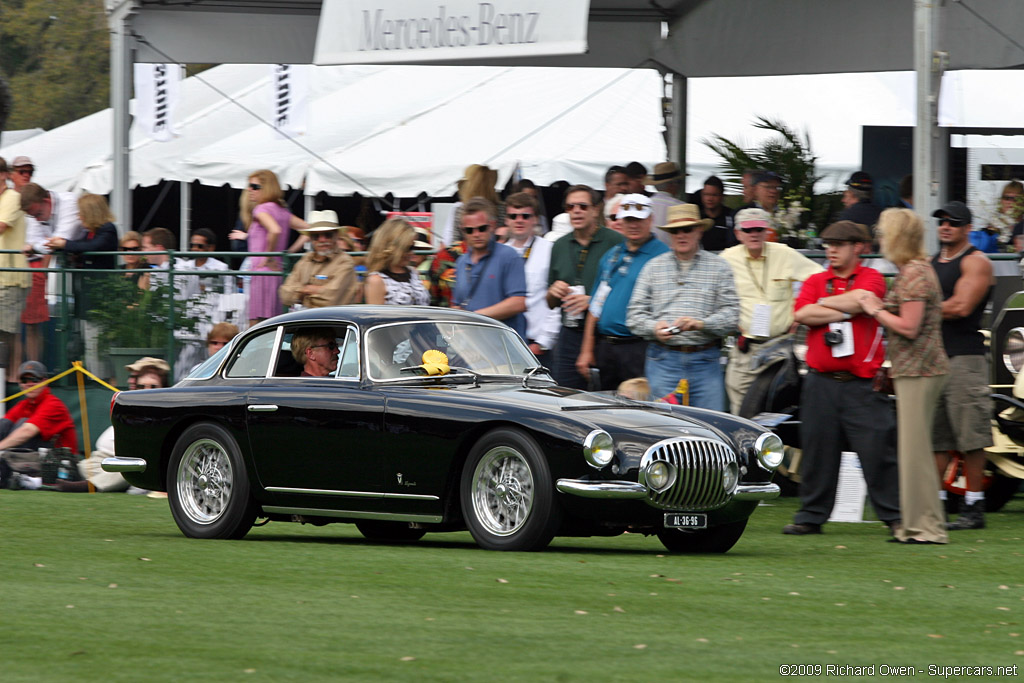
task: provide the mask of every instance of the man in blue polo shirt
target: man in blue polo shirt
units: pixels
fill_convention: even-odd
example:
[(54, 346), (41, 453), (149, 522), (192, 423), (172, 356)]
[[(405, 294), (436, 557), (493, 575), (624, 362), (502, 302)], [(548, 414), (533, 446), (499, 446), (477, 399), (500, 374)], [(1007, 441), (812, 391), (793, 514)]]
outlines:
[(651, 199), (642, 194), (628, 194), (623, 197), (616, 214), (626, 239), (609, 250), (601, 258), (585, 323), (583, 343), (576, 362), (577, 372), (588, 378), (592, 367), (598, 367), (601, 390), (615, 390), (622, 381), (643, 376), (647, 342), (641, 337), (633, 335), (626, 324), (626, 311), (638, 276), (644, 265), (652, 258), (669, 250), (667, 246), (652, 235), (652, 212)]
[(457, 259), (455, 269), (455, 283), (452, 299), (452, 307), (476, 312), (504, 322), (526, 340), (526, 320), (525, 316), (527, 288), (523, 261), (515, 250), (495, 241), (496, 213), (494, 205), (484, 198), (474, 197), (466, 203), (462, 215), (461, 226), (465, 239), (466, 252)]

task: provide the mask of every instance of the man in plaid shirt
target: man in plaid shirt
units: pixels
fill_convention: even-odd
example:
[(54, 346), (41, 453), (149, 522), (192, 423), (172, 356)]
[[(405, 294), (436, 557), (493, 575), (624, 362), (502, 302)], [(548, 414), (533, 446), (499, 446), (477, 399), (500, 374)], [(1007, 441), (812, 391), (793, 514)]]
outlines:
[(651, 341), (646, 352), (645, 373), (654, 397), (666, 396), (674, 390), (681, 379), (688, 379), (690, 405), (720, 411), (725, 409), (725, 389), (721, 361), (722, 338), (735, 332), (738, 324), (739, 306), (732, 270), (723, 259), (700, 248), (702, 233), (714, 222), (710, 219), (700, 219), (697, 205), (683, 204), (668, 208), (667, 224), (660, 227), (672, 235), (671, 251), (651, 259), (640, 273), (627, 310), (627, 325), (633, 333)]

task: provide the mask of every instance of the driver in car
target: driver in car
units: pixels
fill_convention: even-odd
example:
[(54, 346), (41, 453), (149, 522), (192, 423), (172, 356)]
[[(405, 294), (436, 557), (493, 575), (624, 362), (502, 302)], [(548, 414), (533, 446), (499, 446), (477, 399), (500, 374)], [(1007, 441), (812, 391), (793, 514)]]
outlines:
[(338, 366), (339, 355), (340, 351), (332, 329), (328, 328), (310, 328), (294, 335), (291, 342), (291, 352), (296, 361), (304, 367), (300, 376), (305, 377), (326, 377), (335, 372)]

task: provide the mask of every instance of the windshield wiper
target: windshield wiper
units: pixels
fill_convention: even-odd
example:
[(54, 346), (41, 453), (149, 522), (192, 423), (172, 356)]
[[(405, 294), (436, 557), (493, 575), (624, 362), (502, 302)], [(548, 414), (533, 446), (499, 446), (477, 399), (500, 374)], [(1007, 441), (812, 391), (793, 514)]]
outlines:
[(546, 372), (549, 376), (553, 377), (552, 371), (544, 366), (539, 365), (533, 367), (528, 370), (526, 374), (523, 378), (523, 387), (528, 389), (528, 382), (531, 377), (535, 374), (540, 371)]

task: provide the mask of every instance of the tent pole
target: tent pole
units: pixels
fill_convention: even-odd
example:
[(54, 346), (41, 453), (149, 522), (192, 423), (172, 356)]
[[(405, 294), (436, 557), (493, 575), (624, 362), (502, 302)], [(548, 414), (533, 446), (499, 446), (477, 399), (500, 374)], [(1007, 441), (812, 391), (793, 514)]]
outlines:
[(671, 114), (671, 124), (668, 149), (668, 159), (677, 163), (680, 169), (686, 173), (687, 147), (687, 77), (680, 74), (670, 73), (672, 91)]
[(914, 62), (917, 82), (916, 123), (913, 139), (913, 186), (915, 211), (926, 221), (925, 246), (930, 254), (938, 249), (937, 233), (930, 215), (940, 205), (940, 194), (945, 179), (941, 171), (946, 155), (938, 152), (940, 137), (937, 130), (938, 94), (947, 55), (936, 50), (937, 23), (939, 18), (937, 4), (932, 0), (915, 0)]
[(131, 91), (132, 65), (134, 60), (131, 33), (131, 20), (137, 5), (135, 0), (107, 0), (108, 21), (111, 34), (110, 59), (110, 98), (113, 111), (113, 179), (110, 205), (117, 219), (116, 224), (121, 234), (133, 228), (131, 194), (129, 184), (130, 171), (129, 102)]
[(180, 228), (179, 232), (180, 238), (180, 243), (179, 250), (184, 251), (189, 251), (191, 207), (191, 183), (183, 180), (179, 182), (180, 208)]

